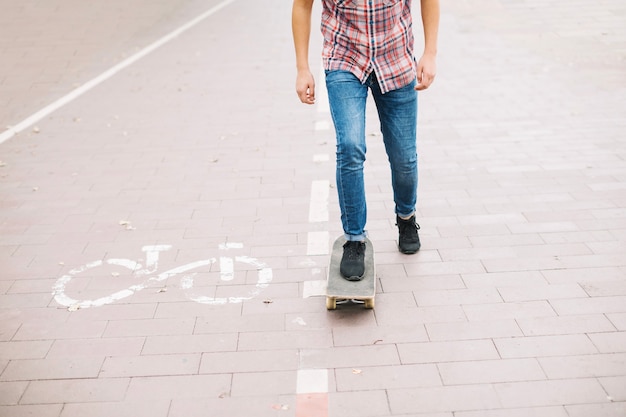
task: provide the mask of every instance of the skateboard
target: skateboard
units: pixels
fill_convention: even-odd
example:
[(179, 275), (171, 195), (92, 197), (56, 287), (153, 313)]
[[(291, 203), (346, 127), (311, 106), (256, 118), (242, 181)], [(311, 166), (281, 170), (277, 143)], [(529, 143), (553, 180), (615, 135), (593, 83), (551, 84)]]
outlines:
[(344, 278), (340, 272), (340, 263), (343, 253), (343, 246), (347, 240), (342, 236), (335, 240), (333, 245), (328, 272), (326, 292), (326, 306), (328, 310), (335, 310), (338, 304), (346, 302), (363, 303), (365, 308), (369, 309), (373, 309), (375, 304), (376, 280), (373, 245), (370, 240), (366, 238), (365, 265), (365, 270), (363, 279), (359, 281), (350, 281)]

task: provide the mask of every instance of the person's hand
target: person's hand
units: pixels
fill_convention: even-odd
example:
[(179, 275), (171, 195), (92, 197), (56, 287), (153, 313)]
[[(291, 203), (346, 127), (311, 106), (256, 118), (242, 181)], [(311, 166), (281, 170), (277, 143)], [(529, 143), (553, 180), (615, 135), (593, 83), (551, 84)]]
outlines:
[(313, 76), (309, 70), (302, 70), (297, 72), (296, 87), (296, 91), (301, 102), (307, 104), (315, 104), (315, 82)]
[(420, 91), (427, 89), (433, 82), (436, 75), (436, 59), (435, 55), (431, 54), (424, 54), (418, 62), (417, 67), (417, 79), (418, 83), (414, 89)]

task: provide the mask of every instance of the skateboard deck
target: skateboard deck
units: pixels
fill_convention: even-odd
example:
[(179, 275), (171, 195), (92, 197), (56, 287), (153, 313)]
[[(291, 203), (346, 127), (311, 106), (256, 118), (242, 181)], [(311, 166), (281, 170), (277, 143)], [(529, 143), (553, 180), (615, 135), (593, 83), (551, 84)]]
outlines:
[(340, 272), (340, 264), (343, 253), (343, 246), (346, 240), (342, 235), (334, 241), (328, 271), (326, 294), (326, 305), (328, 310), (335, 310), (338, 303), (345, 301), (362, 302), (366, 308), (373, 309), (375, 304), (376, 280), (373, 245), (369, 239), (364, 240), (366, 244), (365, 259), (365, 272), (362, 280), (358, 281), (350, 281), (344, 278)]

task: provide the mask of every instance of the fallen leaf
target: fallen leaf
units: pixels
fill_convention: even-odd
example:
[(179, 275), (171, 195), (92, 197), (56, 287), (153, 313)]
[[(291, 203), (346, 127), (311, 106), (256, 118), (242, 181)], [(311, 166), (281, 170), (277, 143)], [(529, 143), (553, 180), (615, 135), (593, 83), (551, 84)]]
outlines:
[(128, 230), (136, 230), (136, 228), (132, 226), (130, 221), (124, 220), (119, 221), (119, 223), (121, 226), (125, 226), (125, 229)]

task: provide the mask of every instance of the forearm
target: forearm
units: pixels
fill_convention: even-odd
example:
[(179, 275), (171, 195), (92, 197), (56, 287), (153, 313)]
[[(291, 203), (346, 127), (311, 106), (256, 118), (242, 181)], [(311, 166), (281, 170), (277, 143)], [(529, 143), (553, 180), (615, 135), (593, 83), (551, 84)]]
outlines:
[(439, 0), (421, 0), (421, 12), (424, 34), (424, 54), (435, 55), (437, 54), (438, 35), (440, 15), (440, 9)]
[(298, 70), (309, 70), (309, 46), (311, 27), (311, 20), (313, 0), (294, 0), (292, 10), (292, 31), (296, 57), (296, 65)]

